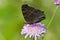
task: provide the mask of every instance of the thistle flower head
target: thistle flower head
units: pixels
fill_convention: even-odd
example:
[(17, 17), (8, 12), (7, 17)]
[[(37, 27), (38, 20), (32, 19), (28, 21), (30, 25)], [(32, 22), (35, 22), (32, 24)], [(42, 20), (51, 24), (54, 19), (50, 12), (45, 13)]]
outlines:
[(60, 0), (54, 0), (54, 3), (59, 6), (60, 6)]
[(36, 40), (36, 36), (37, 37), (40, 37), (42, 34), (47, 32), (46, 28), (45, 28), (44, 24), (39, 23), (36, 23), (32, 24), (28, 24), (24, 25), (23, 30), (22, 28), (21, 34), (24, 34), (26, 39), (29, 35), (30, 39), (32, 37), (34, 37), (35, 39)]

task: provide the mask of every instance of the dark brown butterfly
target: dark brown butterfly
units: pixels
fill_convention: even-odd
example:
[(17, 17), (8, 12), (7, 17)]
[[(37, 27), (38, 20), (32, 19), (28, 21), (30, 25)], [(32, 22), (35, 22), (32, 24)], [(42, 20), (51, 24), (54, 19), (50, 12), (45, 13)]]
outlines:
[(25, 19), (27, 23), (32, 24), (33, 23), (37, 23), (45, 19), (45, 15), (43, 11), (39, 10), (29, 6), (26, 4), (24, 5), (22, 5), (22, 12)]

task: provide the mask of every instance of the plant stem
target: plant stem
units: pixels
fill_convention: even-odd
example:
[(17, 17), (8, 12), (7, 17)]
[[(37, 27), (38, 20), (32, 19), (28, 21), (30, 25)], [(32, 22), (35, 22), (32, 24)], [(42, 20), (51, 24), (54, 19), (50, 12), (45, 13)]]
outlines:
[(35, 35), (34, 40), (37, 40), (37, 37)]
[(48, 29), (53, 20), (55, 16), (57, 10), (59, 6), (57, 6), (54, 11), (53, 15), (50, 21), (47, 26)]

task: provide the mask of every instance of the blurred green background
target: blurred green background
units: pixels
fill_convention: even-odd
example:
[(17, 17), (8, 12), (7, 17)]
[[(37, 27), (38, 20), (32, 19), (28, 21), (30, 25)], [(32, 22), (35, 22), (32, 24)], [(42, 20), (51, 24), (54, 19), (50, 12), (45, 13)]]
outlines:
[[(0, 40), (33, 40), (33, 38), (29, 38), (25, 39), (23, 34), (22, 36), (21, 33), (20, 34), (22, 27), (23, 29), (24, 21), (25, 21), (23, 15), (22, 16), (22, 12), (21, 8), (22, 4), (27, 4), (35, 8), (37, 8), (44, 11), (46, 16), (46, 19), (43, 21), (41, 22), (44, 23), (46, 27), (48, 30), (47, 34), (42, 38), (41, 39), (42, 40), (60, 40), (60, 7), (58, 8), (55, 14), (56, 14), (52, 22), (49, 26), (47, 26), (51, 19), (54, 13), (55, 8), (58, 7), (54, 4), (54, 0), (0, 0)], [(39, 39), (39, 40), (40, 40), (40, 39)]]

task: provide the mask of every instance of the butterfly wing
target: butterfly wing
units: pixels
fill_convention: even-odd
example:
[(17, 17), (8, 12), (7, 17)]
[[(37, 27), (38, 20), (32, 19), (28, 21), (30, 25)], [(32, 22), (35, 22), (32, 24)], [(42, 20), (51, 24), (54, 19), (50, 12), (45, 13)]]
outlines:
[(31, 24), (32, 23), (36, 23), (41, 21), (46, 18), (45, 17), (45, 16), (43, 11), (36, 9), (27, 5), (22, 5), (22, 12), (24, 17), (26, 21), (26, 22)]

